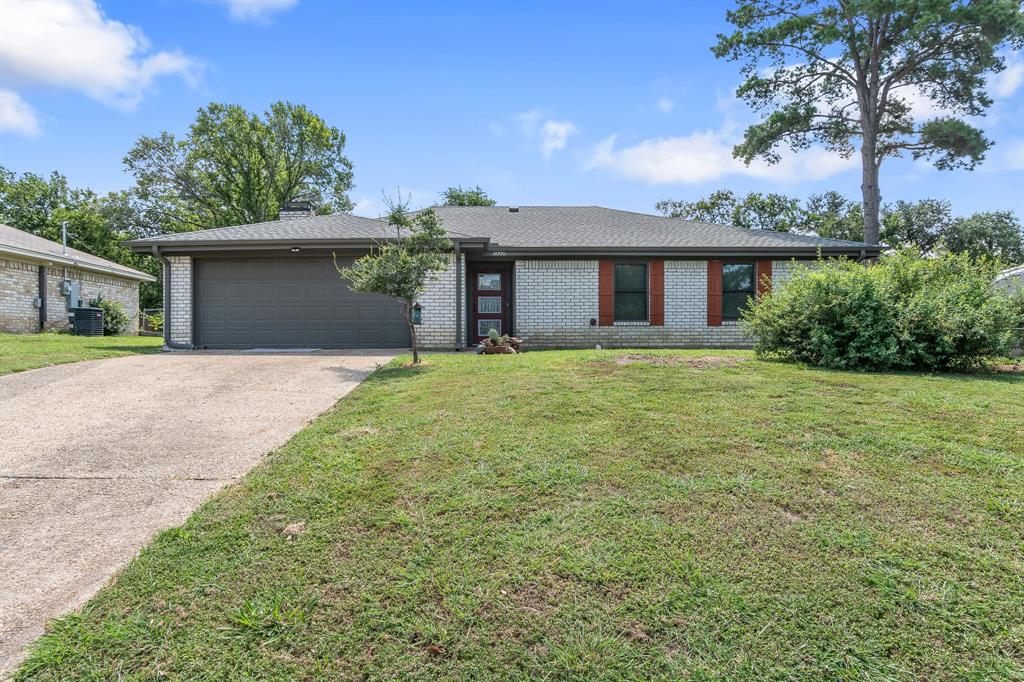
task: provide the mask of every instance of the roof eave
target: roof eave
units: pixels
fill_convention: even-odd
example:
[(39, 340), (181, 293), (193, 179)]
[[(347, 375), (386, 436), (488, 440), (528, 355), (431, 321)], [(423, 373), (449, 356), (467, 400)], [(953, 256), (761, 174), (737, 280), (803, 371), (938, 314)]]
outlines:
[(57, 264), (63, 266), (69, 266), (91, 272), (139, 281), (156, 282), (157, 278), (146, 273), (129, 269), (124, 269), (86, 262), (78, 259), (0, 244), (0, 253), (24, 259), (28, 259), (38, 263), (48, 265)]
[[(165, 241), (133, 240), (124, 242), (133, 252), (149, 254), (153, 253), (153, 247), (157, 247), (162, 254), (197, 252), (287, 250), (293, 248), (338, 249), (369, 249), (380, 244), (394, 241), (393, 239), (361, 238), (359, 239), (278, 239), (262, 240), (258, 239), (234, 240), (169, 240)], [(489, 243), (489, 239), (474, 239), (459, 237), (451, 237), (451, 241), (465, 245), (479, 245), (485, 247)]]
[[(463, 248), (476, 245), (483, 248), (485, 255), (504, 257), (527, 256), (625, 256), (698, 257), (705, 258), (717, 256), (738, 258), (770, 255), (777, 258), (816, 257), (819, 252), (825, 256), (875, 257), (881, 252), (882, 247), (875, 245), (827, 246), (781, 246), (757, 247), (753, 246), (733, 247), (714, 246), (704, 247), (631, 247), (612, 246), (590, 247), (504, 247), (492, 244), (487, 239), (455, 239)], [(133, 241), (126, 244), (136, 253), (151, 253), (154, 245), (165, 255), (238, 251), (280, 251), (294, 248), (354, 250), (370, 249), (383, 241), (374, 239), (336, 240), (224, 240), (148, 242)]]
[(493, 256), (545, 256), (651, 256), (700, 257), (704, 258), (716, 256), (731, 257), (753, 257), (769, 255), (782, 258), (797, 257), (816, 257), (819, 252), (825, 256), (841, 256), (870, 257), (877, 256), (881, 251), (881, 247), (869, 245), (848, 247), (824, 246), (808, 246), (804, 247), (788, 246), (757, 247), (753, 246), (733, 247), (712, 246), (706, 247), (506, 247), (496, 246), (487, 254)]

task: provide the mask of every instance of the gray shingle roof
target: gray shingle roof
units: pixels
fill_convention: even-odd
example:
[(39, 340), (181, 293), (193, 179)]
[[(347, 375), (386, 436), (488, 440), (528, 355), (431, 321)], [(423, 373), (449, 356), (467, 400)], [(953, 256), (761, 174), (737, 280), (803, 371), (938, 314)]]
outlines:
[[(491, 251), (538, 250), (640, 250), (644, 249), (743, 250), (813, 251), (819, 247), (827, 251), (878, 251), (879, 247), (862, 243), (696, 222), (593, 206), (522, 206), (515, 213), (506, 206), (484, 207), (443, 207), (436, 207), (443, 225), (453, 238), (488, 240)], [(324, 215), (160, 236), (131, 242), (136, 247), (152, 244), (164, 246), (183, 245), (221, 245), (237, 242), (365, 241), (384, 238), (385, 234), (380, 221), (347, 214)]]
[(242, 241), (324, 241), (380, 239), (385, 237), (381, 221), (348, 214), (332, 214), (265, 222), (162, 235), (129, 241), (134, 245), (156, 244), (203, 243)]
[(447, 229), (456, 233), (489, 238), (494, 248), (716, 248), (817, 248), (858, 248), (869, 246), (855, 242), (697, 222), (593, 206), (521, 206), (517, 212), (511, 212), (508, 207), (438, 207), (437, 211)]
[(68, 247), (65, 253), (61, 244), (4, 224), (0, 224), (0, 253), (8, 254), (15, 257), (24, 256), (37, 260), (69, 265), (114, 276), (143, 281), (156, 281), (153, 276), (96, 256), (80, 250)]

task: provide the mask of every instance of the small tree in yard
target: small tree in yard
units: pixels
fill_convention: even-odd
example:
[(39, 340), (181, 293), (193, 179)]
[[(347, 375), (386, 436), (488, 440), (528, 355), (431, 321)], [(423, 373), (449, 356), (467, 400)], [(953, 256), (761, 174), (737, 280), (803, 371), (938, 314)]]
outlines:
[(446, 235), (435, 210), (431, 207), (413, 215), (407, 213), (407, 203), (398, 202), (388, 206), (389, 212), (385, 220), (385, 241), (379, 242), (371, 253), (356, 260), (352, 266), (338, 269), (341, 276), (349, 282), (355, 292), (384, 294), (403, 301), (403, 313), (409, 327), (414, 365), (419, 363), (417, 339), (413, 311), (417, 299), (423, 294), (428, 276), (448, 266), (445, 254), (451, 250), (453, 245)]

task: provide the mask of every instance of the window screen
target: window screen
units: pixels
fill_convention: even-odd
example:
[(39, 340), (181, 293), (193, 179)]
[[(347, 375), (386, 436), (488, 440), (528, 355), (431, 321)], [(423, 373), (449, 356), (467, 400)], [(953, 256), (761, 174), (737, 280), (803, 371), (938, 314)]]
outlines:
[(725, 263), (723, 267), (723, 283), (722, 318), (728, 320), (735, 320), (740, 318), (740, 313), (747, 305), (750, 299), (755, 296), (755, 265), (751, 263)]
[(615, 282), (614, 315), (615, 321), (646, 321), (648, 317), (647, 264), (620, 263), (615, 265)]

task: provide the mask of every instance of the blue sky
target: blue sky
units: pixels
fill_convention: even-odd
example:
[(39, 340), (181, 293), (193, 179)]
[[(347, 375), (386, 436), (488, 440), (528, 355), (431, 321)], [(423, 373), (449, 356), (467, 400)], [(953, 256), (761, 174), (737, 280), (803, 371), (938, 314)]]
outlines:
[[(745, 169), (728, 154), (752, 114), (731, 96), (740, 78), (735, 64), (714, 59), (709, 50), (716, 33), (728, 30), (725, 2), (345, 3), (322, 0), (225, 0), (77, 3), (61, 0), (26, 3), (4, 0), (0, 14), (0, 164), (17, 171), (62, 171), (74, 184), (104, 191), (130, 186), (120, 160), (140, 135), (185, 131), (197, 108), (211, 101), (233, 102), (255, 111), (280, 98), (302, 103), (346, 133), (357, 185), (351, 194), (359, 213), (377, 215), (383, 193), (411, 192), (415, 204), (431, 203), (447, 185), (480, 185), (503, 204), (592, 204), (648, 212), (662, 198), (694, 199), (716, 189), (779, 191), (802, 196), (832, 188), (859, 199), (858, 166), (820, 150), (788, 156), (782, 166)], [(948, 198), (958, 213), (1011, 208), (1024, 216), (1024, 58), (1010, 53), (1010, 68), (990, 83), (996, 103), (982, 124), (996, 146), (978, 171), (940, 172), (909, 160), (887, 161), (882, 172), (883, 199)]]

